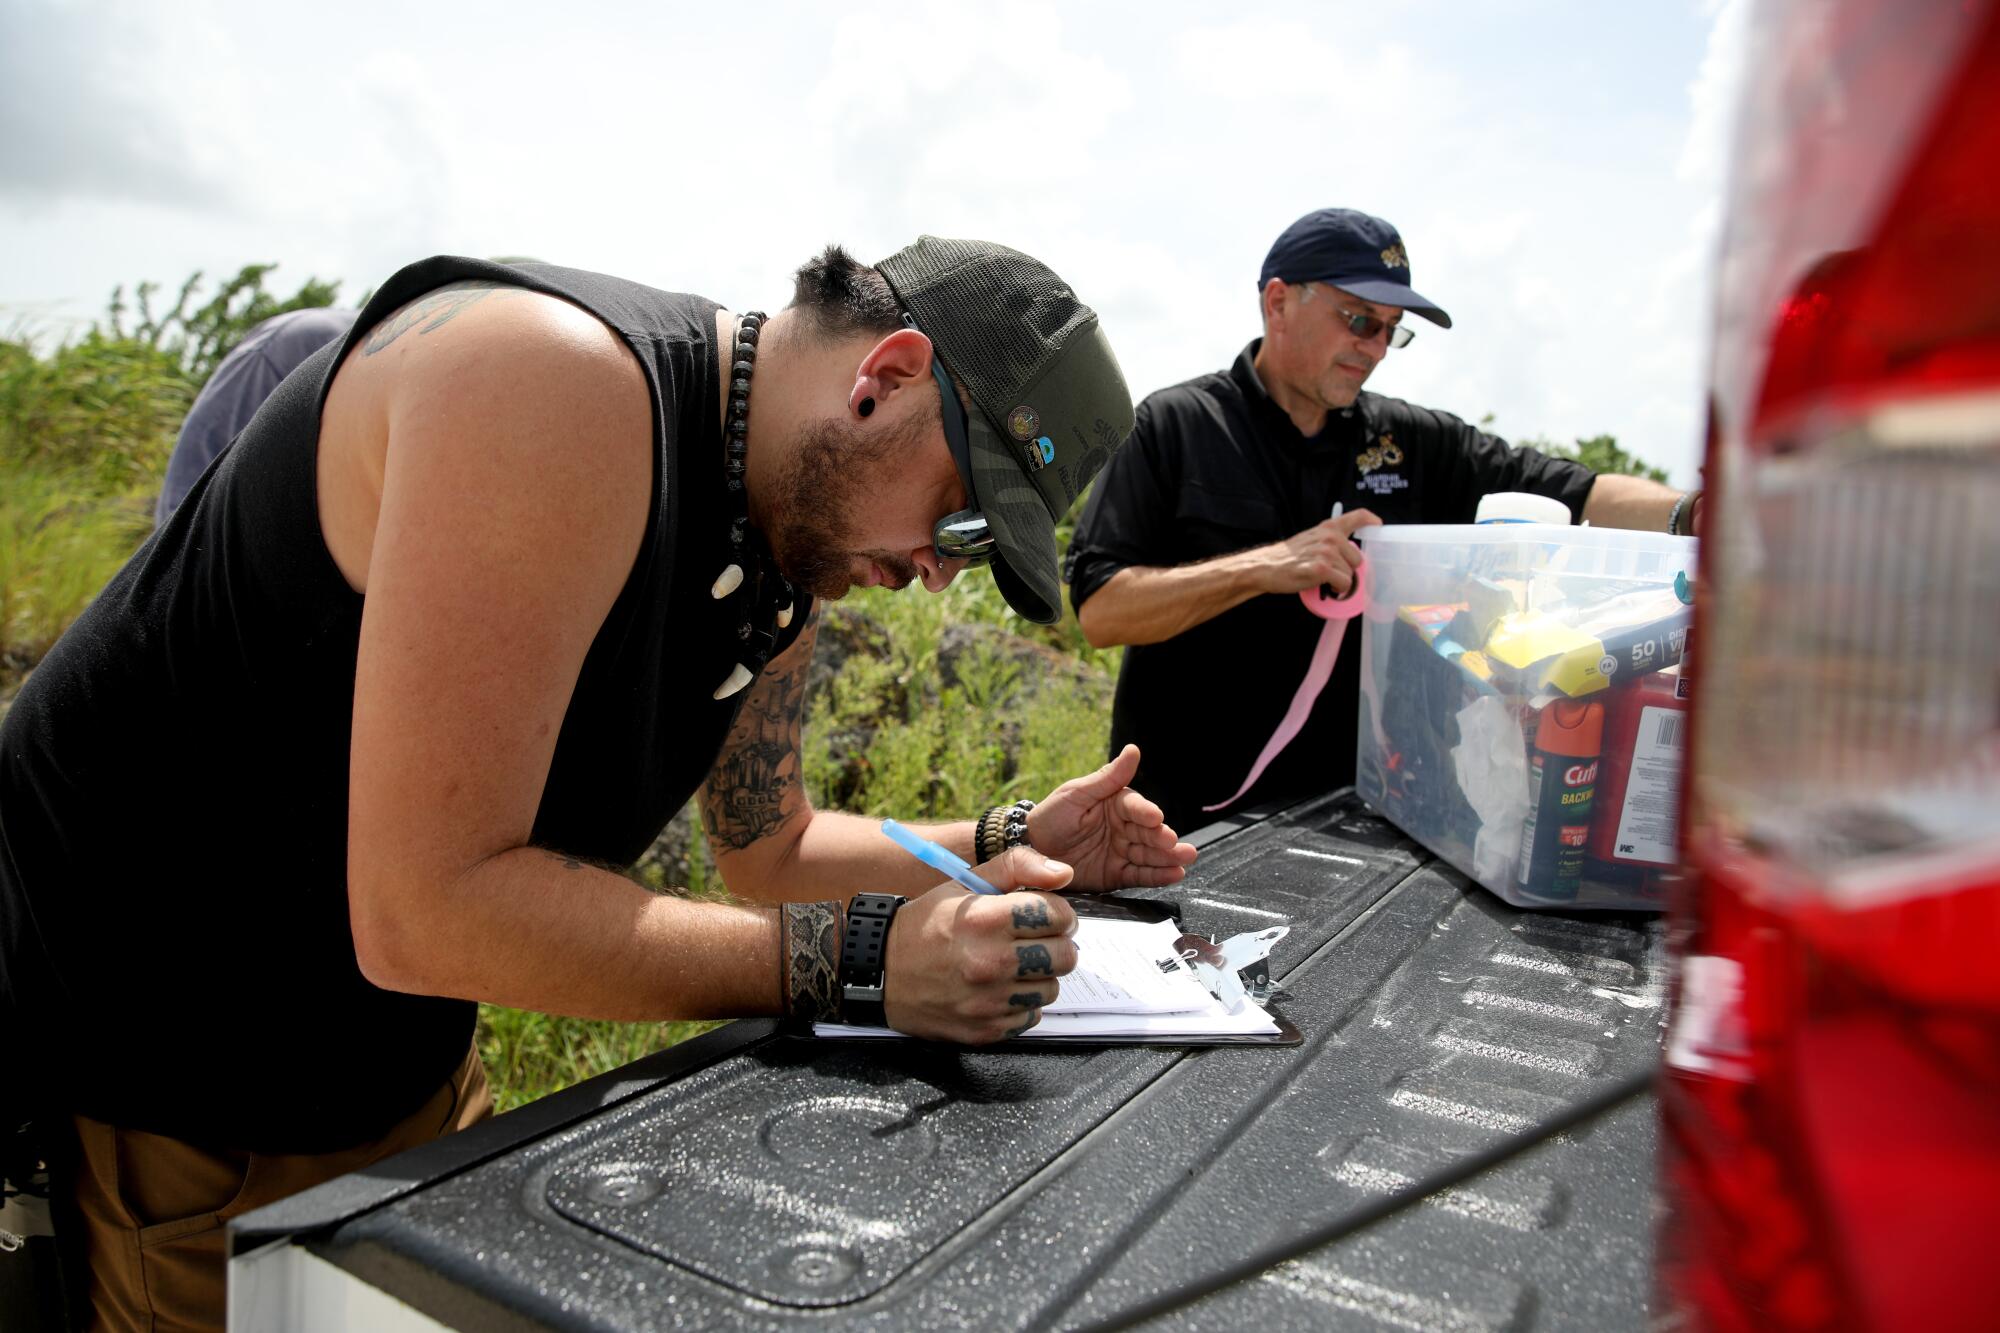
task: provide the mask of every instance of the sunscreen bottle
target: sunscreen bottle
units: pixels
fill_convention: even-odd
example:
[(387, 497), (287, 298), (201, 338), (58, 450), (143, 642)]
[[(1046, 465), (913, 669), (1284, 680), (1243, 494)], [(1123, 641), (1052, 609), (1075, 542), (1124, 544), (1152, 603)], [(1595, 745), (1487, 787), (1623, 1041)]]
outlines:
[(1603, 737), (1605, 708), (1596, 700), (1557, 699), (1543, 708), (1537, 724), (1529, 768), (1528, 809), (1523, 835), (1516, 882), (1524, 893), (1538, 898), (1572, 900), (1579, 894)]

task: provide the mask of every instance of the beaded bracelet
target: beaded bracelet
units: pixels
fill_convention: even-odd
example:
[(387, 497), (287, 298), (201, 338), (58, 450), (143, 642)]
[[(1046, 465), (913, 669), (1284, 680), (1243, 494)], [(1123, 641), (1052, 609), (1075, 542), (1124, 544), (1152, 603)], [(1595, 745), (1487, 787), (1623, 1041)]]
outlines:
[(974, 863), (982, 863), (990, 859), (988, 855), (988, 830), (993, 810), (989, 809), (980, 814), (975, 823), (974, 854)]
[(1024, 798), (1011, 804), (991, 807), (980, 816), (975, 829), (975, 859), (981, 863), (993, 860), (1009, 848), (1030, 845), (1027, 829), (1027, 815), (1038, 803)]
[[(1668, 517), (1666, 529), (1669, 535), (1692, 535), (1692, 520), (1694, 516), (1694, 510), (1702, 491), (1696, 489), (1681, 494), (1671, 509)], [(1690, 522), (1688, 530), (1684, 532), (1681, 527), (1681, 520), (1684, 510)]]
[(839, 901), (783, 904), (780, 910), (784, 1016), (789, 1020), (801, 1023), (838, 1020), (840, 1009), (838, 974), (842, 911)]
[(1002, 840), (1006, 816), (1011, 806), (997, 806), (988, 809), (980, 816), (975, 828), (975, 862), (982, 863), (993, 860), (1006, 848)]

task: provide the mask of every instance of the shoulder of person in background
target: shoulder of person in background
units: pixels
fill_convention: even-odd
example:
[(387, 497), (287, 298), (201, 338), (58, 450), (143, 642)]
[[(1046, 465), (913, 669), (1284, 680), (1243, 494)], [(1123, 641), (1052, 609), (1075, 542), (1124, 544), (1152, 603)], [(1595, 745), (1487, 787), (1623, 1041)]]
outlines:
[(176, 439), (155, 511), (156, 525), (164, 523), (183, 500), (195, 482), (244, 427), (281, 380), (325, 344), (345, 335), (359, 314), (357, 310), (334, 307), (313, 307), (281, 313), (255, 325), (218, 365), (194, 401)]
[(260, 355), (275, 362), (290, 361), (293, 368), (326, 342), (345, 334), (359, 315), (359, 310), (343, 307), (311, 307), (278, 314), (256, 325), (232, 353), (231, 358), (240, 353)]

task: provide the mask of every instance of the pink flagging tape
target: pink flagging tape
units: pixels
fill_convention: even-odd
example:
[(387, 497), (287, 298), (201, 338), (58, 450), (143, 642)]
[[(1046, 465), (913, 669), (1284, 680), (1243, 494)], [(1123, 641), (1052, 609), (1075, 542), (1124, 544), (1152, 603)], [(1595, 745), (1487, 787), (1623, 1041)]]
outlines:
[(1298, 594), (1307, 609), (1325, 621), (1305, 674), (1288, 708), (1237, 792), (1221, 802), (1203, 807), (1204, 812), (1213, 812), (1234, 804), (1253, 786), (1265, 770), (1301, 730), (1337, 662), (1348, 622), (1368, 609), (1365, 564), (1354, 569), (1355, 584), (1349, 596), (1337, 599), (1326, 596), (1319, 587), (1305, 590)]

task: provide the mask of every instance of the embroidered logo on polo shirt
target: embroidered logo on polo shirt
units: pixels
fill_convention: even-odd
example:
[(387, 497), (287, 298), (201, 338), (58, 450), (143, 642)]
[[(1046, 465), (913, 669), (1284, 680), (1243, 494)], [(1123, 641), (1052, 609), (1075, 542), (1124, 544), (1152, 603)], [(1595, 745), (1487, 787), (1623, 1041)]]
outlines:
[(1377, 437), (1375, 445), (1357, 455), (1356, 466), (1362, 477), (1361, 488), (1377, 496), (1386, 495), (1394, 491), (1408, 488), (1408, 481), (1398, 472), (1391, 470), (1403, 463), (1405, 455), (1391, 435), (1385, 433)]
[(1380, 256), (1386, 267), (1395, 268), (1408, 268), (1409, 264), (1406, 252), (1400, 242), (1380, 252)]
[(1377, 444), (1357, 455), (1357, 468), (1364, 477), (1380, 467), (1391, 467), (1399, 465), (1404, 461), (1404, 454), (1391, 435), (1385, 433), (1377, 438)]

